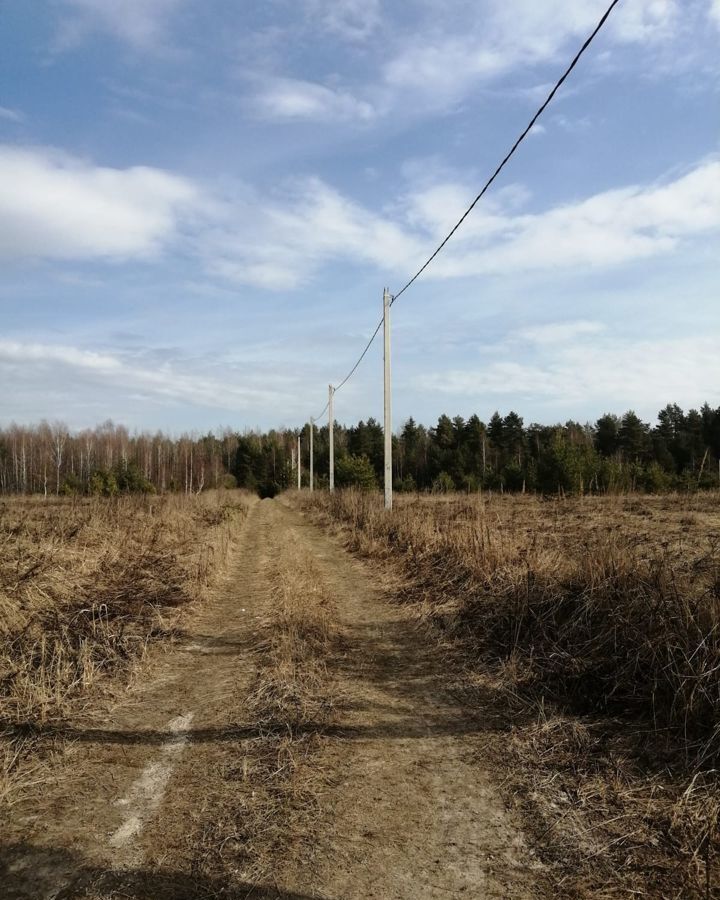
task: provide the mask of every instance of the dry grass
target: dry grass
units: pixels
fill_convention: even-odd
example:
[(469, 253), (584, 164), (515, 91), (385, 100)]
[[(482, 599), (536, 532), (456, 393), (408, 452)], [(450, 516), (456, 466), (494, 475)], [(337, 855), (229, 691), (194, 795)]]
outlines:
[(717, 827), (720, 792), (715, 772), (720, 759), (720, 502), (718, 495), (652, 498), (587, 498), (550, 502), (528, 497), (401, 499), (392, 515), (385, 514), (379, 497), (341, 492), (332, 497), (318, 493), (310, 503), (326, 520), (341, 525), (351, 546), (360, 553), (392, 560), (404, 572), (404, 597), (422, 617), (464, 645), (476, 672), (505, 694), (518, 716), (512, 742), (526, 777), (514, 787), (534, 820), (537, 840), (555, 842), (555, 858), (573, 869), (564, 885), (570, 896), (615, 896), (631, 888), (646, 896), (665, 896), (665, 888), (680, 883), (683, 896), (711, 896), (714, 858), (720, 850)]
[(242, 743), (242, 758), (224, 773), (226, 778), (236, 783), (232, 806), (203, 832), (201, 872), (225, 871), (245, 883), (257, 884), (279, 878), (278, 860), (301, 865), (312, 849), (313, 821), (317, 819), (318, 799), (327, 786), (329, 775), (318, 768), (315, 758), (324, 732), (335, 722), (337, 689), (327, 669), (327, 662), (342, 642), (334, 617), (334, 603), (310, 550), (293, 532), (283, 532), (282, 546), (275, 535), (269, 534), (267, 573), (271, 584), (271, 594), (255, 647), (258, 670), (255, 685), (245, 709), (244, 723), (258, 735)]
[[(239, 520), (246, 516), (251, 498), (241, 493), (212, 492), (198, 496), (126, 497), (110, 500), (48, 500), (18, 498), (0, 502), (0, 733), (5, 733), (4, 757), (0, 755), (0, 798), (10, 796), (12, 771), (33, 746), (36, 728), (73, 710), (99, 678), (112, 674), (128, 674), (149, 643), (171, 635), (183, 608), (201, 596), (222, 569)], [(24, 767), (23, 778), (31, 777), (32, 765)]]

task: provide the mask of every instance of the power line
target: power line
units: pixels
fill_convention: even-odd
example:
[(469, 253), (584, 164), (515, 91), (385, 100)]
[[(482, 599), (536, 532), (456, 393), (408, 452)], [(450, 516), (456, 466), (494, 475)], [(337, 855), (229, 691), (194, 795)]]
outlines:
[(328, 401), (322, 411), (316, 416), (311, 419), (311, 422), (316, 422), (320, 420), (328, 409), (329, 407), (329, 401)]
[(571, 73), (604, 25), (615, 7), (621, 0), (613, 0), (593, 31), (582, 46), (572, 61), (507, 154), (467, 209), (445, 238), (422, 266), (393, 298), (392, 304), (406, 291), (438, 255), (462, 224), (499, 175), (555, 96), (560, 88)]
[[(383, 324), (383, 320), (381, 318), (374, 332), (356, 362), (348, 373), (334, 389), (335, 392), (341, 389), (352, 376), (360, 364), (370, 348)], [(328, 409), (329, 405), (329, 400), (328, 402), (320, 414), (314, 418), (316, 421), (320, 419)]]
[[(419, 269), (390, 301), (390, 306), (413, 284), (443, 249), (491, 186), (532, 129), (603, 27), (620, 0), (612, 0), (610, 5), (580, 49), (521, 134), (475, 198), (451, 230), (431, 255)], [(348, 373), (334, 390), (339, 391), (353, 375), (369, 350), (383, 324), (381, 319), (358, 359)], [(328, 409), (329, 402), (320, 414), (315, 420), (320, 419)]]
[(346, 382), (350, 379), (362, 361), (380, 330), (383, 324), (383, 319), (381, 318), (375, 330), (353, 367), (345, 377), (335, 389), (336, 391), (343, 387)]

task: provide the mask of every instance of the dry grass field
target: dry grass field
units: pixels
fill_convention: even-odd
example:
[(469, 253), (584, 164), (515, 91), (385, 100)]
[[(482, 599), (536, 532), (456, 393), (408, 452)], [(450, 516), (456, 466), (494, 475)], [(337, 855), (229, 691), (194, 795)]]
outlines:
[(59, 500), (17, 499), (0, 503), (0, 804), (0, 880), (10, 900), (63, 896), (90, 900), (183, 898), (420, 897), (435, 900), (450, 893), (505, 898), (720, 897), (720, 781), (720, 498), (716, 495), (544, 499), (528, 496), (402, 496), (388, 515), (378, 495), (351, 492), (294, 494), (263, 502), (235, 490), (186, 496)]
[[(162, 900), (331, 897), (358, 900), (372, 896), (438, 900), (450, 893), (527, 900), (547, 896), (545, 868), (526, 841), (517, 813), (505, 806), (484, 755), (485, 724), (452, 692), (445, 653), (417, 629), (407, 604), (390, 603), (371, 565), (360, 563), (285, 499), (253, 502), (222, 578), (206, 590), (207, 602), (157, 608), (163, 619), (159, 634), (173, 633), (173, 640), (149, 647), (141, 666), (115, 663), (116, 678), (101, 678), (94, 689), (77, 684), (57, 707), (32, 725), (33, 744), (23, 762), (39, 761), (33, 784), (13, 784), (0, 833), (0, 883), (8, 900), (50, 898)], [(40, 763), (36, 745), (56, 736), (51, 757)], [(191, 563), (195, 539), (176, 547), (179, 558)], [(108, 692), (108, 686), (125, 684), (127, 671), (135, 671), (127, 690)], [(22, 723), (12, 720), (7, 726), (15, 736)]]
[(184, 606), (201, 597), (222, 571), (237, 521), (245, 517), (252, 498), (241, 493), (211, 492), (199, 496), (127, 497), (112, 499), (67, 499), (13, 498), (0, 501), (0, 799), (11, 801), (18, 764), (38, 750), (37, 734), (83, 701), (98, 680), (111, 674), (127, 678), (149, 643), (172, 636)]
[(546, 858), (567, 869), (561, 883), (568, 896), (717, 896), (720, 792), (716, 771), (720, 757), (720, 497), (716, 494), (655, 497), (593, 497), (548, 501), (533, 497), (399, 497), (392, 515), (385, 514), (380, 496), (349, 492), (332, 495), (319, 493), (304, 502), (322, 521), (339, 529), (352, 550), (380, 560), (401, 576), (400, 596), (441, 640), (463, 647), (466, 689), (480, 706), (501, 698), (510, 726), (497, 739), (496, 750), (509, 795), (525, 809), (527, 828), (546, 849)]

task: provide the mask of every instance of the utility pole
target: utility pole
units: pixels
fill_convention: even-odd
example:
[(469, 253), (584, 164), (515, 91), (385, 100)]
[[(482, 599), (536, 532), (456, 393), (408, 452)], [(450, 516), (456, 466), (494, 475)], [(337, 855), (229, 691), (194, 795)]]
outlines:
[(309, 442), (310, 450), (309, 489), (311, 493), (314, 491), (314, 454), (313, 445), (314, 419), (310, 416), (310, 438)]
[(329, 431), (329, 488), (330, 492), (334, 492), (334, 412), (333, 408), (334, 394), (334, 389), (332, 385), (329, 385), (328, 415), (329, 419), (328, 423)]
[(386, 287), (383, 294), (383, 324), (384, 346), (384, 497), (386, 510), (392, 510), (393, 497), (392, 482), (392, 426), (391, 403), (391, 372), (390, 349), (390, 313), (391, 295)]
[(299, 433), (297, 439), (297, 488), (299, 492), (301, 489), (301, 438)]

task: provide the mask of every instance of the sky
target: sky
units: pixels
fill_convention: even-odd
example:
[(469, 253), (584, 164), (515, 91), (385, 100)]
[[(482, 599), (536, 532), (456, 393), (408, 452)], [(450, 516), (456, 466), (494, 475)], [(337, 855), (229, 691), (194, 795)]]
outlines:
[[(262, 3), (195, 0), (5, 0), (0, 15), (0, 424), (60, 420), (77, 429), (112, 419), (133, 428), (190, 431), (298, 426), (325, 407), (328, 387), (346, 376), (381, 316), (383, 287), (395, 293), (416, 271), (473, 199), (606, 9), (608, 0), (268, 0)], [(394, 426), (411, 416), (430, 425), (442, 414), (488, 417), (514, 409), (528, 422), (593, 421), (604, 413), (634, 409), (649, 422), (667, 402), (720, 405), (720, 0), (621, 0), (600, 35), (501, 176), (437, 259), (392, 308)], [(339, 422), (382, 417), (382, 343), (379, 339), (334, 401)]]

